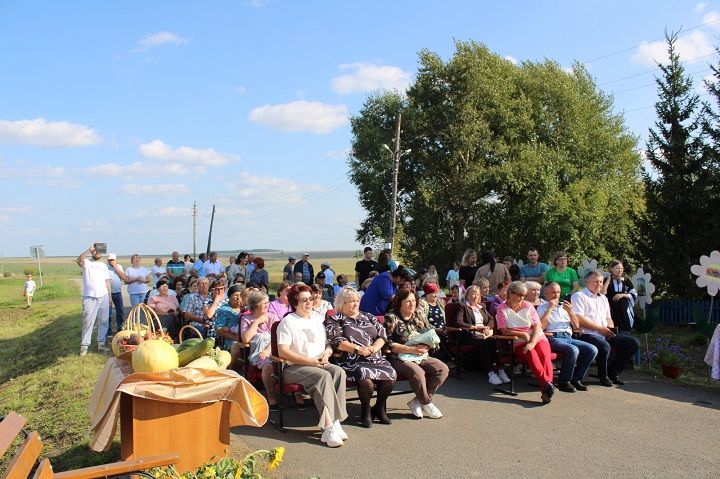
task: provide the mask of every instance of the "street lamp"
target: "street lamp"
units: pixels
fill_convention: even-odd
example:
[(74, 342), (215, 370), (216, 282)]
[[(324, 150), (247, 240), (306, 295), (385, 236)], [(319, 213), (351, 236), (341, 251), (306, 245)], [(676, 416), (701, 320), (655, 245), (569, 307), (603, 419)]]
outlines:
[[(392, 255), (393, 248), (395, 243), (396, 217), (397, 213), (397, 191), (399, 167), (399, 162), (401, 157), (411, 152), (411, 149), (399, 150), (399, 133), (396, 138), (396, 149), (394, 152), (386, 143), (381, 146), (391, 154), (393, 162), (393, 178), (392, 189), (391, 212), (390, 235), (390, 250)], [(398, 122), (398, 128), (399, 126), (399, 120)]]

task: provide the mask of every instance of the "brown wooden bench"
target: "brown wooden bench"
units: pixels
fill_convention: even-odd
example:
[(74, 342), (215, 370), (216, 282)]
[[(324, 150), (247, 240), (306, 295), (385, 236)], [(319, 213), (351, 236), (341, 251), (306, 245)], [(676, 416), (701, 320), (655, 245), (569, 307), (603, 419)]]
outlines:
[(2, 479), (27, 479), (31, 472), (35, 468), (33, 479), (90, 479), (110, 477), (128, 474), (142, 474), (149, 478), (153, 477), (141, 471), (157, 467), (170, 465), (179, 462), (180, 458), (179, 454), (166, 454), (120, 462), (55, 473), (48, 459), (42, 459), (36, 469), (35, 467), (43, 446), (39, 435), (36, 431), (26, 434), (23, 429), (27, 419), (13, 411), (6, 416), (0, 424), (0, 457), (4, 456), (17, 437), (21, 434), (25, 435), (25, 439), (8, 465)]

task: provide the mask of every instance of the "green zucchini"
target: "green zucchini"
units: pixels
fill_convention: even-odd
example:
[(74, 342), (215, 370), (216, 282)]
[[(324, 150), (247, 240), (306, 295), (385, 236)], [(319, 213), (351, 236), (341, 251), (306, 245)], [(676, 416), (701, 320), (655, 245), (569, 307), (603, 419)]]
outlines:
[[(179, 364), (180, 368), (185, 366), (196, 359), (201, 357), (213, 349), (215, 342), (215, 338), (208, 338), (185, 349), (178, 351)], [(184, 343), (191, 340), (186, 340)]]

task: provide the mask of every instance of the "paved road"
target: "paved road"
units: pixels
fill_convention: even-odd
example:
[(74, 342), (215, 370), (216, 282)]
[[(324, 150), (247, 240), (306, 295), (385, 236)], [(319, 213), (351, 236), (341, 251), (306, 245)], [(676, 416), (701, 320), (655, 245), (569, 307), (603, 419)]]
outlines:
[(288, 418), (289, 432), (283, 434), (268, 424), (260, 429), (244, 427), (233, 429), (233, 451), (238, 455), (249, 450), (272, 448), (279, 445), (286, 447), (285, 460), (274, 477), (301, 478), (392, 478), (556, 477), (705, 478), (720, 476), (720, 394), (643, 380), (630, 380), (626, 386), (617, 388), (593, 387), (587, 392), (570, 394), (557, 392), (550, 405), (541, 405), (538, 392), (523, 379), (517, 382), (518, 397), (495, 394), (484, 377), (468, 372), (461, 380), (449, 378), (434, 401), (446, 415), (441, 420), (413, 419), (406, 405), (410, 395), (393, 396), (389, 401), (389, 414), (394, 422), (388, 426), (376, 424), (369, 430), (355, 425), (359, 409), (357, 401), (349, 403), (349, 417), (344, 427), (350, 437), (343, 447), (331, 450), (319, 442), (320, 435), (312, 426), (318, 422), (315, 409), (304, 412), (291, 411)]

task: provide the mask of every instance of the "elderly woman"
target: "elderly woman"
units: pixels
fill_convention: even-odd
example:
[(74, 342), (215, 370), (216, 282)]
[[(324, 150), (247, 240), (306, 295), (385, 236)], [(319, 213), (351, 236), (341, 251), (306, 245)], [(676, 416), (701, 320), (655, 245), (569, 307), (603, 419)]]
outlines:
[(282, 319), (287, 313), (291, 312), (291, 309), (289, 305), (287, 296), (290, 288), (293, 284), (289, 281), (283, 281), (279, 286), (277, 290), (277, 294), (276, 299), (271, 302), (267, 311), (271, 312), (277, 316)]
[(163, 327), (173, 338), (177, 331), (176, 324), (177, 314), (179, 306), (176, 296), (169, 294), (169, 287), (166, 280), (159, 280), (156, 286), (159, 294), (150, 298), (147, 305), (152, 308), (158, 316)]
[(265, 265), (265, 260), (261, 257), (256, 257), (253, 261), (255, 267), (251, 273), (248, 279), (248, 283), (254, 283), (258, 285), (263, 285), (267, 286), (269, 283), (269, 276), (268, 272), (264, 269)]
[(312, 307), (313, 311), (319, 313), (324, 319), (327, 312), (333, 308), (332, 304), (326, 300), (323, 299), (323, 288), (316, 283), (311, 286), (312, 294)]
[(419, 302), (417, 308), (419, 316), (427, 319), (431, 326), (437, 329), (441, 330), (445, 329), (446, 324), (445, 315), (445, 307), (443, 302), (438, 300), (439, 286), (435, 283), (426, 283), (423, 287), (424, 297)]
[(148, 269), (141, 265), (141, 257), (137, 254), (131, 255), (131, 266), (124, 270), (116, 261), (113, 265), (114, 269), (117, 274), (128, 286), (127, 290), (130, 298), (132, 308), (143, 302), (148, 291), (148, 285), (152, 280), (152, 274)]
[(482, 301), (481, 291), (478, 286), (472, 285), (467, 289), (464, 302), (450, 322), (452, 326), (463, 329), (459, 339), (462, 344), (474, 344), (477, 348), (475, 355), (476, 362), (479, 362), (483, 372), (487, 373), (489, 383), (495, 386), (510, 381), (503, 369), (498, 370), (496, 366), (496, 347), (494, 341), (488, 339), (493, 336), (494, 320), (488, 313)]
[(576, 292), (580, 290), (578, 273), (572, 268), (568, 267), (568, 258), (564, 251), (558, 251), (554, 254), (552, 262), (554, 266), (546, 271), (544, 278), (546, 282), (555, 282), (559, 284), (561, 288), (561, 299), (565, 299), (568, 294)]
[(179, 310), (184, 313), (187, 309), (187, 305), (190, 299), (192, 294), (198, 291), (198, 278), (190, 278), (188, 282), (187, 288), (184, 289), (180, 300)]
[(242, 301), (242, 296), (243, 288), (239, 285), (232, 285), (227, 292), (227, 297), (228, 301), (218, 307), (215, 313), (215, 329), (217, 338), (222, 338), (222, 348), (230, 352), (233, 342), (238, 340), (240, 316), (243, 311), (244, 305)]
[(240, 320), (240, 330), (242, 342), (250, 344), (249, 362), (261, 370), (262, 380), (271, 410), (277, 410), (277, 401), (274, 390), (275, 382), (272, 374), (273, 370), (270, 358), (271, 352), (271, 329), (273, 324), (281, 321), (278, 316), (268, 311), (269, 302), (267, 295), (258, 291), (250, 294), (248, 298), (249, 313), (243, 315)]
[(540, 297), (542, 288), (541, 284), (537, 282), (533, 281), (525, 281), (525, 285), (527, 289), (527, 295), (525, 299), (529, 302), (537, 309), (541, 305), (546, 303), (546, 301)]
[(211, 338), (216, 337), (215, 323), (217, 310), (222, 306), (228, 303), (228, 299), (225, 295), (227, 288), (227, 282), (225, 278), (217, 278), (211, 285), (212, 299), (206, 300), (203, 312), (205, 321), (206, 337)]
[(345, 396), (346, 376), (344, 369), (328, 362), (333, 350), (327, 342), (327, 337), (322, 317), (312, 309), (312, 289), (303, 283), (297, 283), (292, 286), (288, 294), (288, 301), (293, 311), (283, 319), (277, 329), (278, 356), (288, 361), (283, 373), (287, 383), (300, 383), (312, 397), (320, 415), (319, 426), (322, 430), (321, 441), (331, 447), (340, 447), (347, 436), (339, 423), (347, 417)]
[(532, 304), (524, 300), (527, 290), (523, 282), (515, 281), (508, 286), (508, 300), (498, 307), (495, 319), (498, 328), (502, 334), (515, 337), (514, 348), (514, 354), (524, 359), (539, 382), (542, 402), (546, 404), (550, 402), (555, 390), (552, 383), (553, 377), (553, 367), (549, 342), (543, 332), (540, 320), (535, 309)]
[[(442, 412), (433, 404), (432, 399), (434, 394), (447, 378), (449, 371), (448, 367), (442, 361), (428, 356), (429, 346), (424, 344), (414, 345), (406, 345), (409, 339), (432, 328), (429, 323), (417, 314), (417, 295), (413, 289), (402, 289), (392, 299), (390, 312), (385, 315), (384, 325), (386, 329), (388, 338), (388, 347), (391, 351), (390, 362), (399, 375), (409, 378), (410, 385), (416, 395), (408, 404), (414, 417), (421, 418), (425, 415), (436, 420), (442, 417)], [(417, 362), (411, 361), (404, 361), (398, 356), (404, 353), (424, 358)]]
[[(374, 418), (383, 424), (392, 424), (386, 413), (386, 401), (392, 391), (396, 378), (396, 372), (388, 361), (384, 357), (381, 350), (386, 343), (386, 333), (384, 327), (369, 313), (360, 312), (359, 307), (360, 299), (356, 290), (345, 286), (335, 298), (335, 315), (326, 320), (325, 326), (329, 342), (341, 356), (333, 362), (343, 368), (348, 376), (355, 379), (361, 404), (361, 425), (366, 428), (372, 427)], [(376, 404), (370, 408), (370, 400), (376, 385), (378, 390)]]

